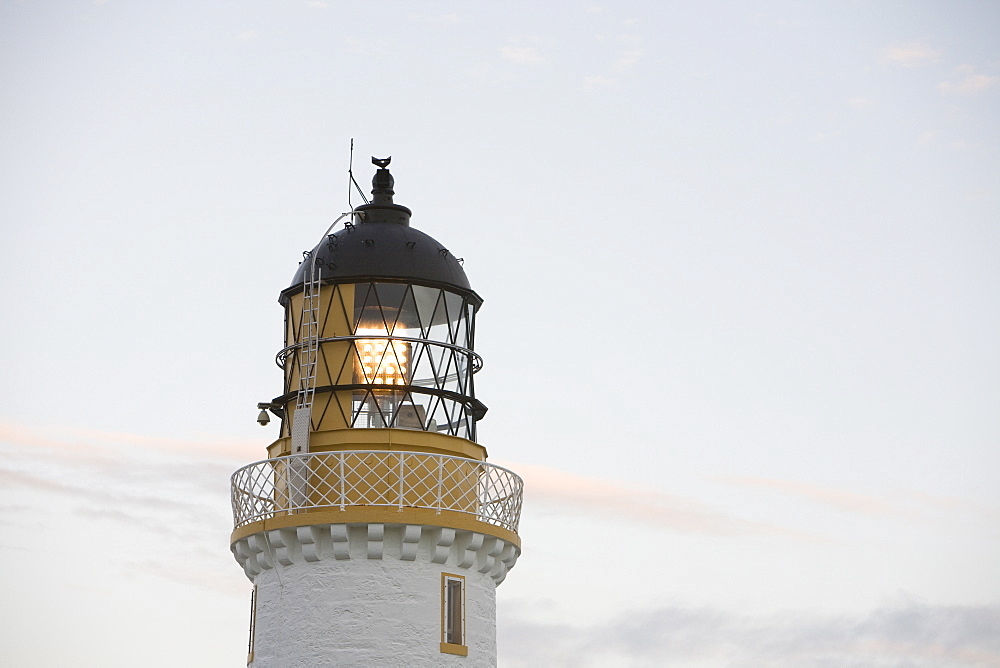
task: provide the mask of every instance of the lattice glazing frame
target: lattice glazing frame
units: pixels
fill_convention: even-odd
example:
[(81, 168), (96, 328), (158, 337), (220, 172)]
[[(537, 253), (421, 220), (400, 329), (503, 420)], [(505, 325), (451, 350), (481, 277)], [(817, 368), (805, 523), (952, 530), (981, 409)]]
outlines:
[[(476, 441), (476, 424), (487, 408), (475, 398), (473, 374), (482, 367), (482, 358), (474, 352), (475, 314), (480, 302), (477, 298), (437, 287), (381, 280), (377, 281), (324, 285), (321, 292), (321, 321), (319, 325), (319, 375), (329, 382), (318, 384), (312, 418), (314, 431), (319, 429), (330, 410), (345, 427), (395, 427), (440, 432)], [(286, 346), (275, 358), (284, 373), (285, 394), (275, 400), (286, 404), (297, 386), (301, 336), (300, 307), (294, 299), (286, 303)], [(365, 371), (365, 344), (383, 343), (387, 353), (380, 365)], [(290, 421), (287, 414), (282, 426), (282, 436), (289, 436)], [(391, 380), (382, 371), (388, 368), (395, 372)]]

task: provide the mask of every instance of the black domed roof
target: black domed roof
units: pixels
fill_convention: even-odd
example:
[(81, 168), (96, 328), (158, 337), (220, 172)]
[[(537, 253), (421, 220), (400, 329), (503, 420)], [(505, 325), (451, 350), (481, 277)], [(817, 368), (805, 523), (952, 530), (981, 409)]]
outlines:
[[(373, 181), (373, 203), (356, 207), (355, 220), (323, 240), (312, 250), (324, 284), (385, 279), (445, 288), (471, 296), (481, 304), (481, 299), (475, 294), (459, 261), (438, 241), (409, 225), (410, 212), (408, 208), (392, 203), (393, 179), (386, 168), (377, 171)], [(300, 265), (289, 287), (282, 291), (279, 301), (283, 303), (287, 297), (302, 290), (304, 277), (311, 264), (308, 256)]]

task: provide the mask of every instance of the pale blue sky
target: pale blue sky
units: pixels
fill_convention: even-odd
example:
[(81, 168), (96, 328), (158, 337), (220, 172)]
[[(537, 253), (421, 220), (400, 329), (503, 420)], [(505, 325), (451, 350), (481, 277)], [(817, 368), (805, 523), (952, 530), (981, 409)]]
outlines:
[(490, 409), (479, 433), (491, 456), (527, 479), (523, 557), (499, 591), (500, 665), (843, 666), (1000, 666), (1000, 345), (1000, 40), (1000, 5), (991, 2), (527, 3), (443, 2), (108, 2), (0, 2), (0, 277), (7, 294), (0, 360), (4, 373), (0, 430), (5, 605), (0, 606), (0, 662), (12, 665), (193, 665), (243, 666), (249, 586), (228, 550), (228, 473), (263, 456), (277, 429), (257, 427), (255, 404), (280, 393), (281, 311), (276, 302), (302, 254), (347, 206), (347, 148), (354, 136), (359, 181), (370, 179), (369, 155), (392, 155), (398, 201), (414, 209), (413, 223), (463, 258), (473, 286), (484, 298), (476, 346), (486, 361), (476, 389)]

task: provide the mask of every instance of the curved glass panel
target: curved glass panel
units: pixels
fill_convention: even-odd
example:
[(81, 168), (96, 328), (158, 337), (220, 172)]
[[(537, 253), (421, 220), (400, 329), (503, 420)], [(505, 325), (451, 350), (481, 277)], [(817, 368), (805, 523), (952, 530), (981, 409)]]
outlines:
[[(312, 415), (313, 430), (391, 427), (439, 432), (475, 440), (475, 421), (486, 409), (475, 399), (473, 373), (481, 367), (481, 360), (472, 350), (476, 304), (460, 294), (437, 288), (402, 283), (366, 282), (322, 286), (315, 403)], [(301, 296), (295, 296), (286, 305), (286, 348), (279, 352), (277, 360), (284, 371), (286, 399), (298, 386), (302, 351)], [(283, 422), (283, 435), (287, 435), (289, 420)]]
[(372, 283), (354, 284), (354, 342), (352, 414), (351, 427), (393, 427), (434, 431), (474, 439), (472, 371), (474, 355), (469, 348), (472, 317), (475, 309), (463, 296), (437, 288), (397, 283)]

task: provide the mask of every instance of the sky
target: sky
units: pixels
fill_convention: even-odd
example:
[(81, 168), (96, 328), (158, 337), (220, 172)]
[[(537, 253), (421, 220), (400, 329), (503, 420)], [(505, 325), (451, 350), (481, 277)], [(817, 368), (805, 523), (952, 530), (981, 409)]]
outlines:
[(656, 2), (0, 1), (0, 282), (6, 294), (0, 340), (0, 664), (25, 666), (243, 666), (246, 654), (250, 585), (230, 553), (229, 474), (265, 455), (278, 427), (259, 428), (255, 404), (281, 394), (282, 311), (277, 302), (303, 255), (348, 206), (350, 139), (358, 181), (368, 184), (370, 155), (391, 156), (397, 202), (413, 209), (412, 223), (461, 257), (473, 287), (485, 300), (477, 321), (477, 396), (491, 408), (478, 431), (493, 460), (525, 478), (521, 560), (497, 591), (500, 666), (861, 667), (1000, 666), (1000, 39), (1000, 4), (993, 2)]

